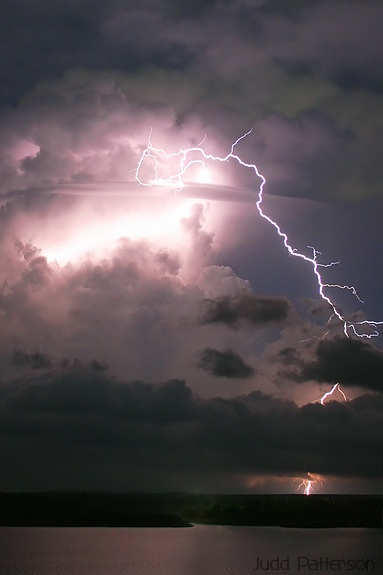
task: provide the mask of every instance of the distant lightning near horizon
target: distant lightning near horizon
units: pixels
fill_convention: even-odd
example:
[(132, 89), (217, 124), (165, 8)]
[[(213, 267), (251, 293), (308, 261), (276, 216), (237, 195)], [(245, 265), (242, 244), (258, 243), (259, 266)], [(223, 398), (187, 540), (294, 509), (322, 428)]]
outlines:
[[(256, 207), (261, 217), (269, 222), (276, 230), (290, 256), (299, 258), (311, 265), (313, 272), (316, 277), (319, 295), (330, 307), (332, 311), (328, 320), (328, 325), (335, 316), (342, 323), (345, 336), (350, 338), (350, 332), (360, 338), (372, 338), (380, 335), (377, 329), (377, 325), (382, 325), (383, 321), (377, 321), (365, 320), (353, 322), (346, 319), (329, 296), (325, 294), (325, 289), (337, 288), (350, 291), (362, 304), (363, 302), (353, 286), (324, 283), (319, 268), (327, 268), (340, 263), (332, 262), (328, 264), (319, 263), (317, 257), (322, 253), (311, 246), (306, 246), (312, 250), (312, 256), (307, 256), (291, 246), (287, 234), (280, 228), (279, 224), (263, 211), (262, 206), (264, 189), (266, 184), (266, 179), (259, 171), (257, 165), (245, 162), (234, 152), (237, 145), (252, 132), (252, 128), (236, 140), (231, 146), (230, 152), (226, 156), (220, 157), (206, 152), (201, 146), (205, 140), (205, 137), (198, 146), (193, 146), (168, 154), (165, 150), (154, 147), (151, 142), (151, 130), (148, 140), (148, 145), (143, 151), (135, 171), (135, 177), (140, 185), (148, 187), (166, 185), (174, 187), (176, 193), (181, 192), (185, 185), (183, 177), (190, 167), (197, 164), (205, 169), (205, 160), (224, 163), (233, 160), (245, 168), (251, 169), (261, 181), (258, 191), (258, 198), (256, 202)], [(174, 174), (164, 178), (159, 177), (159, 158), (168, 160), (179, 159), (179, 168)], [(153, 166), (155, 178), (146, 182), (140, 179), (140, 172), (146, 159), (150, 160)], [(374, 330), (370, 333), (359, 332), (360, 326), (368, 326)], [(190, 159), (190, 155), (201, 154), (199, 159)]]
[(302, 486), (304, 490), (304, 492), (303, 490), (304, 495), (310, 495), (312, 490), (312, 485), (313, 481), (311, 480), (305, 479), (299, 484), (296, 490), (297, 492)]
[[(324, 481), (324, 479), (322, 476), (308, 472), (308, 474), (307, 472), (308, 478), (306, 479), (302, 479), (301, 482), (296, 489), (296, 493), (301, 488), (303, 488), (303, 491), (304, 495), (311, 495), (314, 490), (314, 485), (318, 483), (322, 485)], [(294, 480), (298, 482), (299, 479)]]

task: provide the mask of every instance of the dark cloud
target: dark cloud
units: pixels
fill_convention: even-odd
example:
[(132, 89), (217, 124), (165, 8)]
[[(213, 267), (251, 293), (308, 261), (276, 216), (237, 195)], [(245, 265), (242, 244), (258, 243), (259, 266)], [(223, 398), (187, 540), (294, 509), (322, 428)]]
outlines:
[(14, 351), (11, 361), (11, 364), (16, 367), (30, 367), (34, 369), (48, 368), (52, 366), (52, 361), (48, 358), (41, 352), (28, 352), (22, 349), (19, 349)]
[[(359, 155), (354, 156), (355, 150), (358, 145), (358, 135), (350, 128), (340, 128), (336, 121), (327, 114), (317, 110), (299, 111), (296, 117), (292, 118), (280, 113), (271, 113), (256, 122), (253, 137), (254, 155), (263, 166), (264, 171), (267, 175), (268, 186), (275, 193), (283, 195), (315, 198), (319, 201), (323, 199), (323, 190), (339, 181), (339, 186), (343, 186), (345, 175), (342, 168), (352, 156), (354, 161), (353, 172), (360, 169), (366, 155), (359, 149)], [(295, 187), (299, 177), (299, 190)], [(290, 174), (286, 182), (286, 173)], [(331, 195), (336, 193), (332, 190)]]
[[(283, 59), (292, 63), (299, 63), (302, 71), (306, 71), (327, 73), (344, 88), (349, 88), (353, 89), (362, 87), (383, 90), (383, 79), (381, 71), (383, 52), (378, 39), (377, 23), (383, 16), (383, 9), (381, 3), (377, 0), (370, 0), (362, 3), (355, 0), (348, 2), (343, 0), (335, 5), (329, 0), (323, 0), (311, 3), (310, 9), (294, 6), (293, 11), (300, 16), (292, 25), (294, 30), (288, 31), (286, 22), (276, 19), (270, 22), (271, 29), (283, 35), (277, 49)], [(298, 47), (303, 41), (305, 45), (305, 52), (299, 55), (297, 51)], [(281, 45), (285, 50), (283, 54), (280, 50)]]
[(221, 351), (211, 348), (206, 348), (200, 352), (199, 367), (211, 374), (217, 377), (236, 378), (247, 378), (252, 376), (255, 372), (254, 368), (243, 360), (240, 355), (229, 349)]
[(287, 299), (280, 297), (279, 298), (258, 296), (250, 293), (243, 292), (233, 296), (225, 296), (211, 300), (206, 300), (202, 323), (223, 323), (231, 327), (237, 327), (239, 320), (244, 319), (255, 325), (259, 325), (276, 322), (281, 322), (286, 319), (291, 311), (291, 307)]
[(316, 351), (316, 360), (308, 363), (304, 366), (301, 372), (302, 379), (313, 379), (317, 381), (334, 383), (338, 382), (347, 386), (354, 387), (358, 387), (374, 391), (383, 392), (383, 352), (376, 349), (369, 343), (358, 339), (354, 339), (343, 337), (338, 337), (332, 340), (323, 340), (319, 342)]
[(296, 348), (288, 347), (282, 349), (271, 361), (277, 361), (289, 366), (301, 366), (303, 361), (300, 354)]
[(106, 371), (109, 367), (107, 363), (103, 361), (96, 360), (92, 360), (90, 365), (95, 371), (100, 372)]
[(85, 365), (77, 365), (2, 387), (0, 398), (0, 442), (8, 437), (8, 449), (2, 450), (9, 472), (1, 474), (1, 487), (6, 489), (12, 476), (14, 489), (28, 487), (80, 489), (95, 488), (117, 489), (158, 488), (170, 489), (193, 485), (203, 490), (213, 480), (216, 490), (231, 483), (243, 488), (249, 476), (277, 473), (285, 477), (301, 476), (307, 472), (334, 475), (370, 478), (380, 476), (383, 411), (382, 396), (375, 397), (366, 395), (348, 403), (310, 404), (299, 407), (292, 402), (278, 399), (257, 391), (240, 397), (201, 399), (194, 395), (182, 380), (171, 380), (158, 384), (150, 384), (139, 381), (123, 382)]
[[(2, 100), (13, 104), (22, 91), (32, 87), (35, 82), (40, 81), (74, 67), (83, 66), (92, 69), (97, 69), (110, 67), (133, 71), (140, 67), (153, 63), (168, 68), (183, 68), (193, 60), (193, 53), (186, 43), (173, 34), (166, 37), (166, 32), (171, 32), (172, 18), (168, 2), (154, 6), (151, 0), (143, 2), (130, 2), (128, 6), (118, 0), (113, 0), (106, 5), (98, 0), (70, 0), (64, 4), (55, 1), (39, 0), (32, 4), (26, 0), (4, 0), (1, 25), (2, 51), (5, 64), (0, 75), (2, 86)], [(173, 20), (175, 27), (177, 22), (173, 15)]]
[(269, 359), (269, 363), (278, 365), (276, 373), (277, 379), (280, 383), (292, 382), (301, 382), (302, 380), (301, 373), (304, 366), (304, 361), (300, 353), (296, 348), (290, 347), (285, 347)]

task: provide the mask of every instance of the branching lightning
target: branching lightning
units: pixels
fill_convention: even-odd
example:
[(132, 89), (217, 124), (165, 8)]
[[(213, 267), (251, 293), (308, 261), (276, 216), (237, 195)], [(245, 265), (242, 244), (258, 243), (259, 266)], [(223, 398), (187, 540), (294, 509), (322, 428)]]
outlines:
[(306, 495), (310, 495), (310, 494), (312, 490), (312, 485), (313, 481), (311, 480), (305, 479), (297, 486), (299, 487), (295, 490), (297, 491), (301, 488), (305, 489), (304, 490), (303, 493)]
[[(253, 131), (249, 130), (232, 144), (230, 151), (226, 156), (220, 157), (206, 152), (201, 146), (205, 139), (196, 146), (192, 146), (169, 154), (165, 150), (154, 147), (151, 142), (151, 131), (150, 133), (147, 146), (143, 151), (135, 171), (135, 178), (141, 186), (151, 186), (166, 185), (174, 187), (176, 193), (180, 192), (185, 184), (183, 178), (188, 169), (193, 165), (199, 165), (204, 168), (206, 160), (223, 163), (233, 160), (245, 168), (251, 169), (260, 180), (256, 204), (257, 209), (261, 217), (269, 222), (276, 230), (290, 256), (302, 259), (310, 265), (316, 278), (319, 296), (330, 306), (331, 312), (328, 323), (335, 317), (341, 322), (345, 336), (350, 337), (350, 332), (360, 338), (371, 338), (379, 336), (378, 325), (382, 325), (383, 321), (376, 321), (366, 320), (353, 322), (344, 317), (339, 309), (324, 290), (336, 288), (350, 291), (362, 304), (363, 302), (353, 286), (324, 283), (319, 269), (330, 267), (339, 263), (335, 261), (327, 264), (319, 263), (317, 257), (322, 254), (311, 246), (307, 247), (313, 251), (311, 257), (300, 252), (291, 246), (287, 235), (273, 219), (263, 211), (262, 205), (264, 189), (266, 184), (266, 179), (259, 171), (257, 166), (243, 161), (235, 152), (236, 146)], [(173, 174), (165, 178), (160, 178), (160, 163), (164, 160), (178, 160), (178, 167)], [(153, 164), (154, 178), (148, 181), (143, 181), (140, 176), (144, 163), (147, 159)], [(364, 333), (360, 326), (369, 326), (371, 333)]]
[[(308, 474), (307, 472), (308, 478), (302, 479), (297, 488), (296, 487), (296, 492), (298, 492), (302, 487), (304, 495), (311, 495), (315, 490), (314, 485), (318, 484), (322, 485), (324, 481), (324, 479), (322, 476), (308, 472)], [(298, 482), (299, 479), (294, 480)]]
[[(332, 388), (329, 392), (327, 392), (319, 399), (319, 402), (323, 405), (324, 405), (325, 399), (330, 396), (331, 396), (337, 391), (341, 394), (344, 400), (344, 401), (348, 401), (350, 399), (343, 391), (340, 387), (339, 382), (337, 382)], [(318, 401), (317, 401), (313, 403), (317, 403)]]

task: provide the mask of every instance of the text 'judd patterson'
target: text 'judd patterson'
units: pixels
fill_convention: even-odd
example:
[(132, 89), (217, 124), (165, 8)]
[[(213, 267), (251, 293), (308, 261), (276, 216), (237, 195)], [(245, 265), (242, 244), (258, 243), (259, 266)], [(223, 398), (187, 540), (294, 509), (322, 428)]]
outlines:
[(257, 557), (255, 566), (253, 567), (253, 571), (288, 571), (293, 568), (298, 571), (307, 572), (317, 571), (338, 572), (350, 571), (359, 572), (373, 572), (376, 568), (375, 560), (364, 558), (333, 558), (325, 557), (311, 558), (307, 556), (300, 556), (292, 558), (288, 556), (284, 557), (277, 557), (273, 558), (263, 558)]

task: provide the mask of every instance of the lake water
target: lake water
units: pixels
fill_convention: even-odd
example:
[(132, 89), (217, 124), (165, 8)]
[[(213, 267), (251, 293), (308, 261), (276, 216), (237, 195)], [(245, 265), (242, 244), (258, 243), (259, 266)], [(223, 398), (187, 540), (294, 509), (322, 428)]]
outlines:
[(311, 573), (335, 573), (339, 575), (358, 573), (372, 573), (379, 575), (383, 573), (382, 551), (383, 547), (382, 530), (354, 529), (286, 529), (282, 528), (206, 526), (199, 525), (191, 528), (0, 528), (0, 575), (215, 575), (255, 575), (259, 573), (285, 573), (291, 575), (303, 575)]

